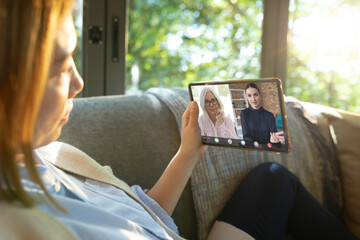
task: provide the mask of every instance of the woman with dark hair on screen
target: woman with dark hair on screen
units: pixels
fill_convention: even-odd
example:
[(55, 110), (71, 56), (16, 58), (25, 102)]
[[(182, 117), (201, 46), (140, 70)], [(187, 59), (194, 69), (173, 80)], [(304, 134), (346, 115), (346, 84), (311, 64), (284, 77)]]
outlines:
[(199, 117), (199, 124), (201, 131), (202, 136), (208, 136), (224, 138), (231, 138), (236, 139), (237, 137), (235, 130), (235, 126), (233, 121), (229, 116), (225, 116), (223, 103), (217, 93), (213, 88), (209, 87), (204, 87), (200, 94), (200, 105), (204, 113)]
[(247, 146), (255, 146), (255, 147), (259, 144), (266, 144), (271, 143), (278, 147), (281, 147), (281, 142), (286, 141), (283, 135), (283, 131), (278, 132), (276, 125), (275, 119), (273, 113), (266, 110), (262, 107), (262, 100), (260, 90), (256, 84), (252, 83), (248, 83), (245, 88), (245, 93), (250, 106), (241, 112), (241, 124), (242, 128), (243, 138)]
[[(170, 217), (195, 166), (207, 149), (201, 142), (198, 124), (198, 105), (194, 102), (190, 103), (184, 113), (181, 122), (181, 143), (178, 151), (171, 160), (158, 181), (149, 191), (143, 191), (140, 186), (130, 187), (83, 152), (69, 145), (54, 142), (59, 136), (63, 127), (67, 122), (73, 106), (72, 99), (82, 90), (83, 82), (76, 69), (72, 55), (76, 45), (76, 34), (71, 13), (74, 3), (70, 0), (9, 0), (0, 2), (0, 186), (0, 239), (28, 240), (123, 239), (184, 239), (179, 236), (176, 225)], [(309, 196), (297, 179), (284, 168), (277, 164), (263, 164), (256, 168), (242, 184), (222, 214), (220, 220), (227, 223), (226, 228), (221, 224), (215, 224), (212, 234), (217, 239), (233, 239), (238, 239), (249, 234), (255, 238), (281, 236), (286, 222), (295, 229), (294, 233), (306, 240), (308, 235), (318, 239), (355, 239), (345, 227)], [(257, 211), (260, 206), (260, 214), (270, 210), (273, 214), (263, 221), (268, 228), (258, 228), (255, 223), (264, 215), (254, 215), (252, 209)], [(272, 206), (278, 206), (277, 211), (272, 211)]]

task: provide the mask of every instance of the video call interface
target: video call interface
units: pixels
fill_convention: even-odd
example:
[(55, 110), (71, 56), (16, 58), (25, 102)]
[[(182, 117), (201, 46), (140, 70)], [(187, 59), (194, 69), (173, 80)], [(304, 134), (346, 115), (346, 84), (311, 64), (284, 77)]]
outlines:
[(289, 148), (287, 136), (287, 125), (282, 109), (285, 108), (281, 105), (282, 93), (279, 81), (256, 81), (252, 82), (244, 82), (213, 84), (190, 84), (190, 88), (192, 99), (198, 103), (199, 109), (199, 117), (198, 121), (201, 132), (203, 144), (218, 145), (233, 147), (238, 147), (269, 151), (288, 152)]

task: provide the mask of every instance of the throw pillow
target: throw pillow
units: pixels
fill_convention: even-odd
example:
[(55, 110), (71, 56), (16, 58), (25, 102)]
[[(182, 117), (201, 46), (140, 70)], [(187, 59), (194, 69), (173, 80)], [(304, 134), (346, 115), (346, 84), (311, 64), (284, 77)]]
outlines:
[(338, 110), (332, 114), (328, 113), (323, 113), (329, 120), (330, 131), (335, 144), (336, 149), (340, 162), (340, 166), (342, 177), (344, 197), (344, 220), (345, 222), (352, 232), (360, 238), (360, 179), (359, 175), (360, 169), (360, 114), (357, 114)]

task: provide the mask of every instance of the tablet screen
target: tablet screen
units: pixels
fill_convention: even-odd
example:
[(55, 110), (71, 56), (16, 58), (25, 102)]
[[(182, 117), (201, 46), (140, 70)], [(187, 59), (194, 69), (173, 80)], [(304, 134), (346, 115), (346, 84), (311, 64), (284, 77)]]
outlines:
[(272, 152), (287, 153), (290, 151), (290, 143), (284, 102), (281, 81), (275, 77), (270, 79), (254, 79), (223, 81), (199, 82), (189, 84), (189, 91), (191, 100), (196, 101), (199, 107), (199, 126), (201, 130), (202, 142), (205, 144), (228, 147), (237, 147), (252, 150), (268, 151)]

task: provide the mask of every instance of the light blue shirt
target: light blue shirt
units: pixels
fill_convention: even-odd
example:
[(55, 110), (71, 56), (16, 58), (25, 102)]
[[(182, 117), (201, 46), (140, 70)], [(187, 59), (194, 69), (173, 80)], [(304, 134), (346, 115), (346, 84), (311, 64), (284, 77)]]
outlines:
[[(142, 206), (130, 197), (123, 191), (112, 186), (95, 180), (87, 179), (83, 182), (55, 167), (43, 160), (44, 165), (38, 166), (38, 170), (47, 190), (68, 212), (68, 214), (64, 214), (51, 205), (47, 204), (39, 204), (37, 207), (53, 216), (62, 223), (80, 239), (112, 239), (172, 239), (159, 224), (155, 222)], [(131, 189), (169, 228), (178, 233), (177, 227), (170, 216), (152, 199), (145, 194), (141, 187), (134, 185)], [(26, 170), (23, 169), (22, 174), (23, 184), (27, 191), (34, 193), (42, 191), (29, 178)]]

